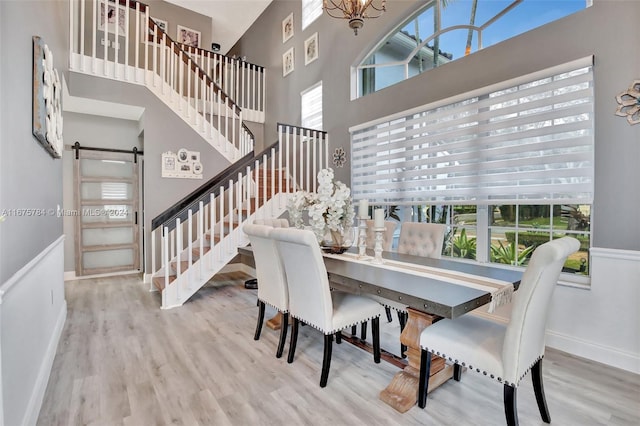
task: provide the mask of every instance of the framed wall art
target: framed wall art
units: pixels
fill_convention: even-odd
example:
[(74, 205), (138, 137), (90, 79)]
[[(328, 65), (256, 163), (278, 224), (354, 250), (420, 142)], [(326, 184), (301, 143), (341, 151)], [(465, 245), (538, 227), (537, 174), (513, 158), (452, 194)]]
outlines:
[[(147, 23), (144, 16), (141, 17), (141, 39), (144, 43), (144, 38), (145, 30), (148, 30), (148, 41), (153, 43), (154, 37), (154, 30), (148, 28)], [(168, 30), (169, 26), (167, 21), (153, 17), (149, 17), (154, 21), (158, 27), (164, 31), (167, 36), (169, 36)], [(158, 30), (158, 35), (159, 41), (161, 38), (161, 34)]]
[(53, 56), (49, 48), (39, 36), (33, 36), (33, 77), (32, 110), (32, 133), (44, 148), (55, 158), (60, 158), (63, 150), (63, 135), (62, 98), (62, 85), (58, 71), (53, 68)]
[(283, 70), (283, 77), (287, 76), (289, 74), (294, 71), (294, 48), (292, 47), (284, 53), (282, 58), (283, 64), (282, 62)]
[(199, 48), (201, 43), (201, 32), (179, 25), (177, 25), (177, 37), (176, 39), (178, 43), (181, 43), (191, 47)]
[(162, 161), (161, 176), (164, 178), (175, 178), (198, 179), (203, 179), (203, 167), (200, 158), (200, 152), (192, 151), (182, 148), (176, 153), (170, 151), (162, 153)]
[(283, 43), (284, 43), (292, 37), (293, 37), (294, 33), (294, 26), (293, 13), (290, 13), (282, 22), (282, 39)]
[(106, 22), (107, 32), (112, 33), (116, 33), (116, 20), (118, 25), (118, 34), (124, 36), (125, 34), (125, 10), (122, 6), (117, 6), (117, 19), (116, 16), (116, 4), (111, 2), (110, 1), (107, 7), (106, 2), (100, 2), (100, 5), (98, 17), (98, 31), (105, 31), (105, 24)]
[(159, 18), (151, 17), (152, 20), (166, 33), (168, 33), (168, 22)]
[(318, 47), (318, 33), (316, 32), (310, 37), (306, 40), (304, 45), (305, 51), (305, 66), (317, 59), (319, 54)]

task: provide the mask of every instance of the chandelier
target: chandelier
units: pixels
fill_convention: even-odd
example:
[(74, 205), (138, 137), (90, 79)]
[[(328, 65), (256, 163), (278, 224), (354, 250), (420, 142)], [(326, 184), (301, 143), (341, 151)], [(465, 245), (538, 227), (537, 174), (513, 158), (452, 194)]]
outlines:
[[(362, 28), (364, 24), (364, 19), (369, 18), (378, 18), (385, 10), (386, 0), (359, 0), (323, 0), (323, 8), (330, 17), (349, 20), (349, 27), (354, 30), (356, 36), (358, 33), (358, 29)], [(374, 5), (374, 1), (380, 2), (379, 6)]]

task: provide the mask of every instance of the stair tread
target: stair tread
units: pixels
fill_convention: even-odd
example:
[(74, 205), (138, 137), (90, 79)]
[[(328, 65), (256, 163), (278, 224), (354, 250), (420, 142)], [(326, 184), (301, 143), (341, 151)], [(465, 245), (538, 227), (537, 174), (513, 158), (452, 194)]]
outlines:
[[(195, 247), (194, 249), (193, 247), (193, 253), (199, 256), (200, 254), (200, 249), (199, 247)], [(204, 246), (203, 249), (204, 253), (206, 253), (210, 251), (210, 246)]]
[[(166, 285), (165, 284), (165, 276), (157, 276), (152, 278), (152, 281), (155, 286), (161, 291), (163, 291)], [(169, 275), (169, 283), (173, 282), (177, 277), (176, 275)]]

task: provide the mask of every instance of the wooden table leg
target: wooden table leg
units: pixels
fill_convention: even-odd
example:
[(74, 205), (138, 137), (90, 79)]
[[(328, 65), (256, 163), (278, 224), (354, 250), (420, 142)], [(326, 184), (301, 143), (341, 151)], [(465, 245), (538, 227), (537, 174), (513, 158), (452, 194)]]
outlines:
[(275, 330), (280, 330), (282, 321), (282, 314), (283, 313), (279, 312), (271, 318), (272, 319), (267, 320), (266, 324), (270, 329)]
[[(420, 362), (421, 351), (420, 346), (420, 333), (438, 319), (438, 317), (408, 307), (408, 321), (400, 337), (401, 343), (407, 346), (406, 353), (409, 365), (396, 374), (389, 385), (380, 393), (379, 398), (403, 414), (417, 403)], [(434, 355), (432, 359), (429, 383), (430, 392), (453, 376), (453, 367), (445, 365), (445, 360)]]

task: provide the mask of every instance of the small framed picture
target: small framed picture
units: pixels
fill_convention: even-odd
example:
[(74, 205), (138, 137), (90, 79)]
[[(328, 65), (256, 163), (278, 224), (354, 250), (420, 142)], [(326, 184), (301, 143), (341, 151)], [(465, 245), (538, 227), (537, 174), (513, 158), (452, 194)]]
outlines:
[(306, 40), (304, 44), (305, 52), (305, 66), (312, 62), (318, 58), (318, 33), (316, 32), (310, 37)]
[(294, 48), (292, 47), (284, 53), (282, 58), (283, 64), (282, 63), (283, 69), (283, 77), (286, 76), (294, 70)]
[(188, 46), (193, 47), (199, 48), (201, 41), (201, 33), (198, 31), (179, 25), (177, 25), (177, 42)]
[[(154, 30), (148, 28), (146, 20), (143, 15), (141, 18), (141, 22), (142, 42), (144, 42), (145, 29), (148, 29), (148, 41), (153, 42), (154, 38)], [(163, 32), (169, 36), (168, 29), (168, 22), (164, 20), (154, 17), (150, 17)], [(159, 30), (158, 33), (158, 39), (161, 40), (162, 36)]]
[(152, 20), (156, 23), (158, 27), (164, 31), (168, 36), (168, 22), (164, 20), (157, 18), (151, 17)]
[(293, 13), (290, 13), (282, 22), (282, 39), (283, 43), (284, 43), (292, 37), (293, 37), (294, 33), (294, 26)]
[[(107, 32), (112, 33), (116, 33), (116, 23), (117, 21), (119, 35), (125, 36), (125, 9), (119, 5), (117, 6), (118, 12), (116, 18), (116, 4), (106, 6), (105, 3), (100, 3), (100, 12), (98, 18), (98, 31), (105, 31), (105, 23), (106, 21)], [(106, 10), (106, 16), (104, 15)]]

